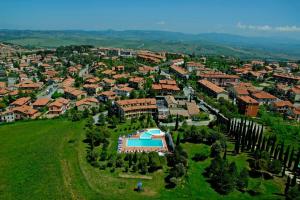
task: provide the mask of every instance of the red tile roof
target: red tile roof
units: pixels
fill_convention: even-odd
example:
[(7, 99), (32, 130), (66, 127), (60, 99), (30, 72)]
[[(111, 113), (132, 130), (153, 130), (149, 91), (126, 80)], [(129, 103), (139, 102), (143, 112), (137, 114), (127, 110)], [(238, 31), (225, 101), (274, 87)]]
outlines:
[(215, 92), (216, 93), (221, 93), (226, 91), (222, 88), (207, 80), (203, 80), (205, 79), (197, 81), (203, 86)]

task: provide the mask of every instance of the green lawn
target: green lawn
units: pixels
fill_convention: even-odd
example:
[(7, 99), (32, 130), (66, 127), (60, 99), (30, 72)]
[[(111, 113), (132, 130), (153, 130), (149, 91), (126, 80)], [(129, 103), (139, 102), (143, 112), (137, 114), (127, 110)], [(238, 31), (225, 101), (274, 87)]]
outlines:
[[(209, 147), (202, 144), (183, 144), (189, 155), (189, 162), (188, 177), (184, 184), (174, 189), (169, 190), (165, 188), (164, 178), (167, 174), (165, 169), (156, 172), (152, 174), (147, 174), (147, 179), (130, 177), (125, 177), (121, 169), (117, 169), (114, 173), (109, 172), (109, 169), (103, 170), (90, 166), (85, 159), (87, 145), (81, 141), (85, 138), (83, 127), (85, 122), (77, 122), (75, 123), (59, 119), (54, 120), (46, 120), (23, 122), (0, 126), (0, 199), (125, 199), (198, 199), (278, 199), (283, 198), (272, 193), (282, 193), (282, 183), (277, 180), (263, 181), (263, 186), (265, 190), (263, 195), (255, 197), (235, 191), (224, 197), (215, 192), (206, 181), (202, 174), (203, 170), (210, 164), (210, 158), (203, 162), (195, 162), (191, 160), (192, 156), (197, 152), (202, 151)], [(137, 128), (137, 125), (132, 125), (126, 123), (119, 126), (114, 132), (112, 136), (113, 141), (110, 146), (111, 151), (116, 150), (116, 140), (118, 136), (132, 132), (128, 127)], [(236, 161), (239, 168), (243, 166), (247, 165), (245, 153), (235, 157), (228, 156), (228, 159)], [(139, 180), (143, 181), (144, 192), (139, 193), (132, 191)], [(250, 188), (254, 186), (260, 180), (254, 179), (250, 179)], [(134, 176), (139, 174), (130, 174)]]

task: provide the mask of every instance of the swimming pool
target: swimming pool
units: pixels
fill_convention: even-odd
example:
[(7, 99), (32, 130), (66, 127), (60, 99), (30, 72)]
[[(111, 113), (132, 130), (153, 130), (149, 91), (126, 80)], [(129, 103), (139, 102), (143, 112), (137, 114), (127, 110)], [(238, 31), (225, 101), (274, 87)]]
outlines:
[(160, 129), (147, 129), (147, 131), (146, 131), (140, 135), (140, 139), (151, 139), (152, 137), (152, 135), (161, 135), (162, 133)]
[(127, 146), (130, 147), (163, 147), (163, 143), (162, 139), (152, 139), (148, 140), (142, 139), (128, 138), (127, 141)]

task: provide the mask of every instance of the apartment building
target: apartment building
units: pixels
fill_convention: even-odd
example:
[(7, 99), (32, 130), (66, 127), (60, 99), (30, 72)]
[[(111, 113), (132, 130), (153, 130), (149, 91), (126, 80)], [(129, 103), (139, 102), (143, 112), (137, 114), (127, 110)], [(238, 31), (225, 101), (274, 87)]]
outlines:
[(135, 118), (139, 117), (144, 114), (150, 114), (152, 115), (157, 113), (157, 110), (156, 99), (152, 98), (141, 98), (143, 99), (138, 99), (120, 100), (115, 102), (116, 110), (118, 114), (122, 117), (127, 118)]

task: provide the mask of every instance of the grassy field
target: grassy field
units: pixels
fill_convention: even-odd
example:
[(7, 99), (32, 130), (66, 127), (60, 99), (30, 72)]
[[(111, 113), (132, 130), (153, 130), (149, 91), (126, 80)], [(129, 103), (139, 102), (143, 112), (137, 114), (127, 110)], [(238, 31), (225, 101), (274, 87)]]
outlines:
[[(174, 189), (170, 190), (165, 188), (164, 178), (167, 174), (165, 169), (156, 172), (152, 174), (148, 174), (144, 177), (137, 174), (132, 174), (126, 175), (118, 168), (113, 174), (108, 170), (102, 170), (93, 167), (85, 161), (86, 150), (86, 144), (82, 142), (84, 138), (84, 122), (79, 122), (75, 123), (59, 119), (55, 120), (47, 120), (23, 122), (0, 126), (0, 199), (125, 199), (214, 199), (282, 199), (284, 198), (274, 193), (283, 193), (283, 187), (281, 182), (277, 179), (261, 182), (264, 189), (264, 194), (259, 196), (253, 197), (246, 193), (235, 191), (226, 196), (222, 196), (217, 193), (211, 188), (202, 175), (203, 170), (210, 164), (210, 158), (203, 162), (195, 162), (191, 160), (192, 156), (197, 152), (205, 150), (210, 147), (202, 144), (193, 144), (185, 143), (183, 146), (189, 154), (189, 162), (188, 177), (184, 184)], [(112, 134), (112, 142), (110, 148), (113, 151), (116, 147), (116, 140), (118, 136), (132, 131), (125, 128), (131, 126), (128, 124), (123, 124)], [(236, 161), (239, 168), (247, 165), (247, 157), (244, 153), (236, 157), (228, 156), (228, 159)], [(133, 190), (139, 180), (142, 180), (143, 184), (144, 192), (138, 193)], [(249, 186), (250, 189), (260, 182), (260, 179), (250, 179)]]

